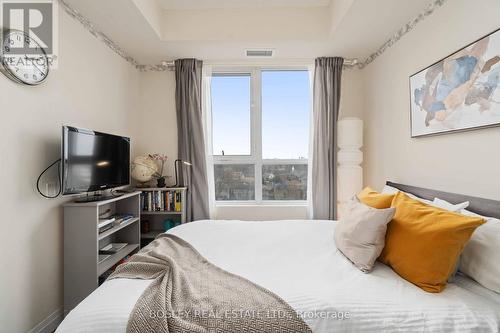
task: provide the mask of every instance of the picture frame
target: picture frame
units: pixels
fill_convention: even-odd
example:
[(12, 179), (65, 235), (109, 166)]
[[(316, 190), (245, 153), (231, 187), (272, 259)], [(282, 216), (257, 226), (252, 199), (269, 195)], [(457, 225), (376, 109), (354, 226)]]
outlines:
[(410, 129), (412, 138), (425, 136), (451, 133), (500, 126), (500, 29), (497, 29), (421, 70), (409, 76), (410, 100)]

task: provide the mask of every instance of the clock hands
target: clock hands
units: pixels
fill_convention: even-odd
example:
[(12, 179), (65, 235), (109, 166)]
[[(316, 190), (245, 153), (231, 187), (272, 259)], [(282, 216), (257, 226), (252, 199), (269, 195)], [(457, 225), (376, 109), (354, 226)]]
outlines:
[(34, 67), (43, 75), (45, 75), (45, 72), (40, 69), (35, 63), (33, 63)]
[(42, 64), (38, 64), (37, 60), (44, 59), (43, 57), (28, 57), (26, 54), (24, 57), (27, 63), (29, 60), (33, 66), (40, 71), (40, 73), (44, 74), (44, 71), (41, 70), (39, 66), (46, 68), (47, 66), (44, 60)]
[[(26, 55), (23, 57), (27, 60), (43, 60), (46, 58), (41, 56), (37, 57), (29, 57)], [(44, 62), (45, 64), (45, 61)]]

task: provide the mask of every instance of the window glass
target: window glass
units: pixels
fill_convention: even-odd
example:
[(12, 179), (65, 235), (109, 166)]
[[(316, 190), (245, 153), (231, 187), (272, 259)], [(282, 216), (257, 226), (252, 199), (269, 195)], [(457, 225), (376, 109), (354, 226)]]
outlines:
[(308, 155), (309, 139), (310, 109), (310, 94), (309, 71), (275, 71), (262, 71), (262, 159), (307, 159)]
[(306, 164), (292, 165), (281, 164), (279, 165), (263, 165), (262, 170), (262, 200), (307, 200), (307, 185), (308, 167)]
[(237, 200), (242, 201), (255, 200), (255, 167), (251, 164), (220, 164), (214, 166), (215, 194), (216, 200)]
[(213, 151), (213, 155), (251, 155), (251, 107), (250, 88), (251, 76), (248, 74), (233, 74), (229, 75), (221, 74), (212, 77), (211, 84), (212, 117)]

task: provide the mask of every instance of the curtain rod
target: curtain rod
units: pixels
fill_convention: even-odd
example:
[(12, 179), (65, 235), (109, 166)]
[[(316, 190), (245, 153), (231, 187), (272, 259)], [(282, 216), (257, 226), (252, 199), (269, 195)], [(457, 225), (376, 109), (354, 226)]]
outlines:
[(344, 59), (344, 66), (356, 66), (359, 62), (357, 58), (354, 58), (350, 59)]

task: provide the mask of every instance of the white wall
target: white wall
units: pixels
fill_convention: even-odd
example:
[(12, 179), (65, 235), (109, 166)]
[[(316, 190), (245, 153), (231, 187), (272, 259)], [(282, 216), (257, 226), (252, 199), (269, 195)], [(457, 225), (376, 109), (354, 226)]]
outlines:
[(16, 84), (0, 74), (0, 153), (2, 157), (0, 164), (0, 183), (3, 187), (0, 203), (3, 212), (0, 227), (1, 278), (0, 285), (0, 332), (27, 332), (48, 316), (62, 307), (63, 263), (63, 229), (61, 204), (67, 199), (46, 200), (36, 193), (35, 182), (38, 175), (46, 166), (59, 157), (61, 124), (67, 124), (131, 136), (133, 141), (131, 115), (137, 108), (138, 71), (96, 39), (79, 24), (61, 11), (59, 18), (60, 63), (58, 69), (51, 72), (46, 83), (37, 87), (29, 87)]
[(343, 71), (342, 75), (341, 98), (339, 114), (339, 118), (350, 117), (354, 117), (363, 118), (365, 111), (365, 99), (363, 79), (363, 73), (357, 69), (348, 69)]
[(500, 198), (500, 189), (498, 144), (500, 140), (500, 128), (493, 128), (432, 137), (410, 138), (408, 76), (498, 28), (500, 23), (500, 2), (496, 0), (455, 0), (447, 2), (432, 15), (419, 24), (384, 54), (363, 70), (365, 81), (366, 103), (365, 124), (366, 128), (365, 149), (366, 162), (365, 167), (366, 179), (365, 183), (380, 188), (387, 179), (426, 187), (496, 199)]
[(150, 154), (154, 153), (165, 154), (168, 156), (164, 174), (170, 176), (167, 180), (167, 186), (175, 183), (174, 171), (173, 167), (175, 159), (177, 159), (177, 130), (175, 100), (175, 73), (172, 71), (164, 72), (141, 72), (139, 75), (139, 105), (133, 116), (133, 131), (136, 138), (132, 153), (132, 157), (145, 154)]

